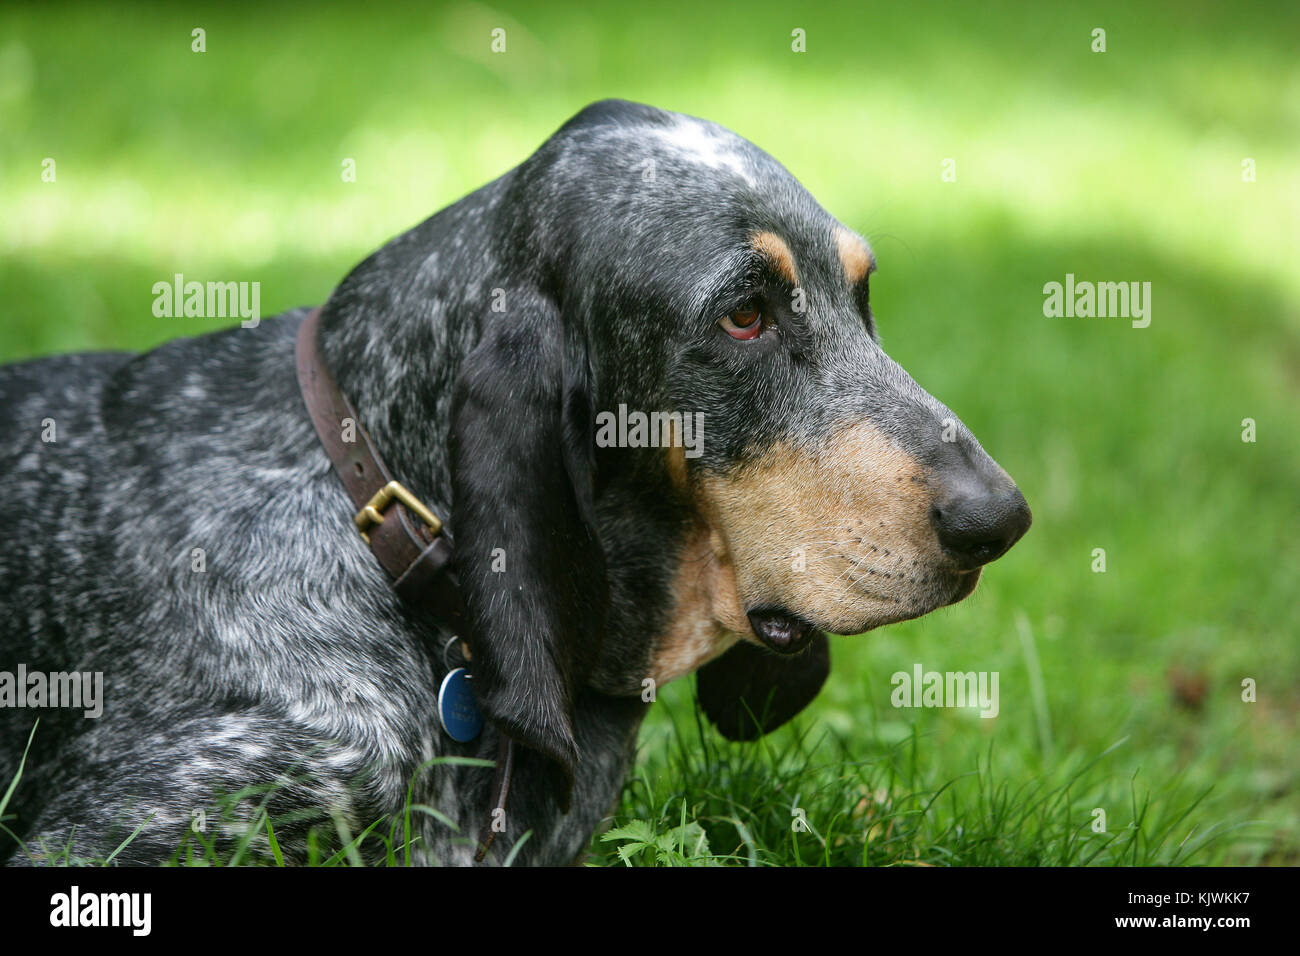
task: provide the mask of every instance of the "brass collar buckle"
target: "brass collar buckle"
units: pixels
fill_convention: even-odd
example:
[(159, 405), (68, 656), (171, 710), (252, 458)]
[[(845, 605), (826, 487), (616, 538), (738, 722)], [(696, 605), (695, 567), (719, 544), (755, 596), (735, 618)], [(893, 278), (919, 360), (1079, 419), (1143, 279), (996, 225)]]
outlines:
[(396, 500), (409, 509), (426, 525), (435, 536), (441, 532), (442, 522), (421, 502), (397, 481), (393, 480), (380, 489), (355, 516), (354, 521), (359, 532), (368, 545), (370, 543), (367, 530), (375, 525), (382, 524), (384, 520), (383, 512)]

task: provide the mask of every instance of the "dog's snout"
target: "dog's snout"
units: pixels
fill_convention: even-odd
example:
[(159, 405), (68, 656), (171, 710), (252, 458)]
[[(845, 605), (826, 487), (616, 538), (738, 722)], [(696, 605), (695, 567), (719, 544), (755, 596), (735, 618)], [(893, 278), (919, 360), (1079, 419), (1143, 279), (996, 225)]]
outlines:
[(991, 562), (1002, 555), (1023, 536), (1031, 524), (1032, 516), (1025, 500), (1017, 486), (1004, 477), (991, 486), (965, 487), (951, 490), (937, 499), (931, 507), (931, 522), (944, 549), (963, 570), (971, 570)]

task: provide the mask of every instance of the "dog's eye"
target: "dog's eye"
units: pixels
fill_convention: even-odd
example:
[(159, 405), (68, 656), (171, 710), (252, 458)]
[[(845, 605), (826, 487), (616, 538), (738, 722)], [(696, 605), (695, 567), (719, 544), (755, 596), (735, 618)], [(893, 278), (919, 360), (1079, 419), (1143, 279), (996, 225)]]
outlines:
[(730, 313), (719, 320), (719, 324), (729, 335), (739, 340), (747, 340), (755, 338), (761, 333), (763, 326), (763, 314), (758, 308), (744, 308)]

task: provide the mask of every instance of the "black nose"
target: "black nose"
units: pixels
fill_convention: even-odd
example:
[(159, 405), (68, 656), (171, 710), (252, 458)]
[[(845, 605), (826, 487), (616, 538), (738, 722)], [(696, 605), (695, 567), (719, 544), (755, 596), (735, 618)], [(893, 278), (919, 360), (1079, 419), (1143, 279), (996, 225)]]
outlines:
[(785, 654), (793, 654), (802, 650), (810, 641), (817, 631), (812, 624), (782, 608), (776, 607), (759, 607), (748, 612), (747, 616), (756, 635), (772, 650)]
[(963, 570), (970, 570), (991, 562), (1005, 553), (1028, 529), (1032, 520), (1032, 515), (1022, 494), (1014, 484), (1000, 482), (994, 489), (966, 490), (954, 492), (942, 497), (932, 506), (931, 520), (942, 546)]

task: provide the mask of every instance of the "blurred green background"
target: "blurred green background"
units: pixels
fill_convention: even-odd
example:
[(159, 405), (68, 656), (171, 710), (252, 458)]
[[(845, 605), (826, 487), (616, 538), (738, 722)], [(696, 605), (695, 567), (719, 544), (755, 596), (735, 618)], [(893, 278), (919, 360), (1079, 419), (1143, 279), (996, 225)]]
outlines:
[[(515, 165), (586, 102), (615, 95), (713, 119), (747, 137), (782, 161), (833, 214), (871, 239), (880, 264), (872, 296), (885, 347), (919, 382), (955, 410), (1021, 486), (1036, 515), (1032, 533), (989, 571), (974, 598), (922, 620), (834, 643), (834, 676), (801, 726), (820, 765), (890, 759), (905, 745), (918, 780), (952, 785), (930, 823), (956, 845), (963, 838), (941, 818), (974, 820), (983, 791), (962, 780), (1013, 788), (1052, 780), (1109, 749), (1064, 815), (1086, 828), (1091, 807), (1108, 808), (1112, 829), (1133, 824), (1132, 791), (1186, 814), (1169, 840), (1220, 833), (1199, 861), (1300, 863), (1300, 648), (1297, 637), (1300, 428), (1300, 150), (1300, 12), (1290, 2), (1228, 9), (1200, 3), (1051, 5), (699, 4), (594, 5), (579, 11), (543, 4), (301, 5), (6, 5), (0, 17), (0, 361), (99, 347), (140, 349), (229, 323), (153, 317), (151, 285), (172, 275), (261, 281), (263, 314), (322, 300), (352, 265), (392, 236)], [(689, 713), (692, 681), (666, 687), (642, 735), (644, 789), (622, 812), (704, 815), (703, 804), (668, 764), (673, 718)], [(889, 676), (920, 661), (928, 669), (1001, 673), (1001, 715), (990, 721), (961, 710), (894, 710)], [(1069, 273), (1081, 280), (1151, 282), (1152, 321), (1044, 318), (1042, 286)], [(885, 859), (943, 862), (935, 839)], [(505, 29), (506, 53), (490, 51), (492, 29)], [(191, 52), (193, 28), (206, 30), (206, 53)], [(1007, 861), (1032, 859), (1031, 846), (1012, 844)], [(793, 29), (806, 30), (806, 53), (791, 51)], [(1106, 573), (1092, 571), (1094, 548), (1106, 549)], [(1092, 52), (1094, 28), (1106, 29), (1106, 52)], [(1244, 678), (1257, 681), (1256, 702), (1242, 702)], [(44, 159), (56, 160), (56, 182), (41, 181)], [(344, 159), (355, 159), (356, 183), (341, 179)], [(1257, 442), (1242, 442), (1245, 418), (1256, 422)], [(955, 160), (956, 181), (941, 178), (943, 160)], [(1248, 157), (1258, 180), (1242, 181)]]

